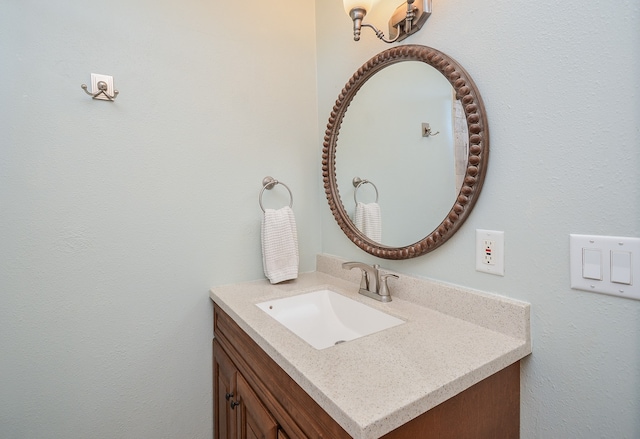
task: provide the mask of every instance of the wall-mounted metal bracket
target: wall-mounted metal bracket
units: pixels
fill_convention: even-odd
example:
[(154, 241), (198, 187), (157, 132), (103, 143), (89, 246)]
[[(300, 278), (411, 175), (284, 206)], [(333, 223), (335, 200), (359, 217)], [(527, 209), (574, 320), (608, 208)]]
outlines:
[(113, 101), (117, 96), (119, 92), (114, 89), (113, 80), (112, 76), (91, 73), (91, 78), (92, 92), (88, 92), (88, 86), (84, 84), (81, 85), (81, 88), (94, 99)]
[[(404, 3), (397, 8), (389, 21), (389, 38), (394, 41), (401, 41), (414, 33), (418, 32), (430, 16), (432, 12), (432, 0), (412, 0)], [(410, 10), (410, 18), (406, 13)]]
[(439, 134), (439, 131), (433, 133), (429, 123), (422, 123), (422, 137), (428, 137), (435, 136)]

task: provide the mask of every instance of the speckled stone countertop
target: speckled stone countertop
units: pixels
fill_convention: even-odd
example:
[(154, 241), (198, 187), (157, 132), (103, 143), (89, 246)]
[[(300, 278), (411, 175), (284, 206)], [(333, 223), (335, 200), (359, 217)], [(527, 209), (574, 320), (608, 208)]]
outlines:
[[(238, 325), (325, 410), (355, 439), (375, 439), (391, 431), (509, 365), (531, 353), (529, 304), (503, 297), (427, 280), (414, 278), (398, 273), (401, 279), (389, 281), (393, 302), (383, 304), (358, 294), (359, 270), (341, 270), (341, 259), (319, 254), (316, 272), (301, 274), (297, 280), (274, 285), (265, 280), (211, 288), (210, 298), (235, 320)], [(256, 303), (328, 287), (351, 298), (405, 320), (404, 324), (322, 350), (316, 350), (257, 307)]]

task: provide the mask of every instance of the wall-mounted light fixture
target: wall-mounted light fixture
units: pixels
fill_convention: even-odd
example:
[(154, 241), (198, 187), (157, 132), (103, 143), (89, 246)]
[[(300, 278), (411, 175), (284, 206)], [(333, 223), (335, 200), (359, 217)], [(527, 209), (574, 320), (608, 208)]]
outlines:
[(375, 26), (362, 22), (365, 16), (372, 6), (374, 0), (343, 0), (345, 10), (353, 21), (354, 40), (359, 41), (362, 27), (368, 27), (372, 29), (378, 38), (387, 43), (391, 43), (402, 40), (419, 30), (427, 20), (431, 14), (432, 9), (431, 0), (408, 0), (396, 9), (389, 21), (389, 28), (390, 38), (386, 39), (382, 31), (378, 30)]

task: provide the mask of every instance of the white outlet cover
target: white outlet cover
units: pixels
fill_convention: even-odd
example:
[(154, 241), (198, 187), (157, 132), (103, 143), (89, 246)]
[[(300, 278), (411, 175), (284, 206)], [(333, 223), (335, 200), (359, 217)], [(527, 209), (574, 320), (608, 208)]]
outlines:
[[(476, 271), (484, 272), (495, 275), (504, 276), (504, 231), (496, 231), (477, 229), (476, 232)], [(493, 259), (495, 264), (491, 265), (484, 262), (484, 246), (483, 244), (486, 239), (494, 242)]]

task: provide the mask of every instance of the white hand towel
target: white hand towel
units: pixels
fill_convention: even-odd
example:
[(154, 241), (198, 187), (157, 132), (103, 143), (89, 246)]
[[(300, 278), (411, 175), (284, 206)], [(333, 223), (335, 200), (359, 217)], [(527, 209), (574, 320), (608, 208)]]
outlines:
[(299, 258), (296, 223), (292, 209), (288, 206), (277, 210), (266, 208), (262, 223), (262, 244), (264, 273), (273, 285), (286, 280), (296, 279), (298, 275)]
[(357, 202), (355, 213), (355, 220), (354, 220), (356, 227), (370, 239), (378, 243), (382, 243), (381, 236), (382, 229), (381, 222), (381, 213), (379, 203), (367, 203)]

